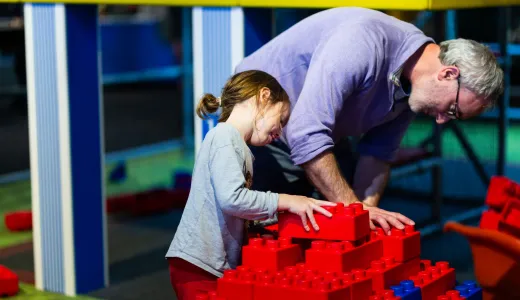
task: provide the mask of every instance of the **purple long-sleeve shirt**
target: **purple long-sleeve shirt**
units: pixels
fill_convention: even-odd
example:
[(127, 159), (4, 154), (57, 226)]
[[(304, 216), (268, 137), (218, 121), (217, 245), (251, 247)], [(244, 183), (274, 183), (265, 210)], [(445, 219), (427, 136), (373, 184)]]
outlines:
[(278, 80), (287, 92), (291, 101), (291, 117), (284, 131), (283, 139), (291, 150), (291, 159), (298, 165), (306, 162), (333, 146), (336, 140), (349, 136), (361, 137), (357, 148), (361, 155), (370, 155), (386, 161), (391, 160), (397, 150), (406, 130), (414, 116), (406, 101), (394, 101), (394, 95), (406, 95), (400, 85), (399, 79), (403, 63), (423, 45), (434, 41), (410, 23), (404, 22), (380, 12), (368, 9), (348, 7), (325, 10), (303, 20), (279, 35), (261, 48), (243, 60), (236, 68), (236, 72), (254, 69), (262, 70), (271, 74)]

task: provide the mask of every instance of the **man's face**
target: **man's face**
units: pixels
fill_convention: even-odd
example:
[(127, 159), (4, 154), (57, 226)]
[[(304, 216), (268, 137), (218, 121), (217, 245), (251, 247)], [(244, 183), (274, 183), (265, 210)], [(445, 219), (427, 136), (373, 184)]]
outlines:
[(409, 100), (409, 104), (412, 111), (416, 113), (423, 113), (432, 117), (436, 118), (437, 123), (441, 124), (453, 119), (467, 119), (481, 114), (484, 110), (485, 99), (478, 97), (472, 92), (460, 86), (458, 76), (451, 76), (442, 72), (435, 77), (426, 78), (414, 84)]

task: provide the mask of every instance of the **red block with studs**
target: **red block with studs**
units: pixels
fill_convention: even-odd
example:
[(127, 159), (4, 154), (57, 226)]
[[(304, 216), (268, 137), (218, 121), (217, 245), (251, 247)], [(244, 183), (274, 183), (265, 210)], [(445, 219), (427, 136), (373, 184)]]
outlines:
[(379, 291), (374, 295), (371, 296), (367, 299), (372, 300), (399, 300), (402, 298), (400, 297), (395, 295), (393, 290), (381, 290), (383, 291)]
[(18, 211), (5, 214), (4, 219), (6, 228), (11, 231), (26, 231), (32, 229), (32, 211), (28, 210), (26, 211)]
[(223, 297), (219, 297), (216, 291), (211, 291), (207, 293), (202, 292), (197, 294), (195, 300), (225, 300), (227, 299)]
[(280, 213), (278, 219), (279, 236), (283, 236), (297, 238), (326, 240), (349, 241), (356, 241), (368, 236), (370, 233), (369, 212), (363, 209), (362, 203), (354, 203), (347, 206), (338, 202), (336, 206), (328, 207), (323, 207), (332, 213), (332, 217), (327, 217), (319, 213), (313, 213), (320, 230), (316, 231), (311, 227), (309, 231), (304, 230), (301, 219), (298, 215), (287, 213)]
[(242, 259), (242, 265), (251, 268), (264, 268), (268, 270), (275, 271), (281, 270), (288, 266), (292, 266), (302, 261), (302, 252), (300, 246), (292, 243), (292, 239), (289, 237), (281, 237), (277, 240), (269, 238), (255, 238), (249, 239), (249, 245), (243, 246)]
[(489, 210), (482, 213), (480, 221), (479, 227), (483, 229), (498, 230), (499, 224), (500, 219), (501, 217), (500, 213), (493, 209), (489, 209)]
[(485, 203), (491, 207), (500, 211), (511, 199), (520, 199), (520, 185), (517, 183), (504, 176), (492, 176), (488, 189), (486, 198)]
[(283, 300), (322, 300), (350, 300), (350, 286), (342, 280), (341, 276), (332, 275), (328, 276), (322, 273), (302, 273), (291, 275), (286, 273), (282, 277), (280, 274), (274, 275), (264, 275), (255, 286), (254, 299)]
[(257, 278), (257, 275), (265, 273), (265, 270), (253, 270), (247, 267), (240, 266), (235, 270), (225, 270), (223, 276), (217, 280), (217, 292), (219, 297), (223, 297), (229, 300), (253, 300), (253, 290), (254, 284)]
[(355, 300), (360, 299), (366, 299), (372, 295), (372, 278), (367, 274), (365, 270), (359, 269), (355, 269), (348, 273), (343, 273), (343, 280), (347, 282), (351, 282), (350, 286), (351, 290), (351, 299)]
[(367, 274), (372, 277), (373, 290), (377, 292), (383, 290), (389, 289), (393, 285), (399, 285), (401, 281), (408, 279), (409, 277), (418, 273), (421, 269), (420, 260), (418, 257), (402, 263), (398, 262), (392, 257), (384, 257), (383, 259), (374, 261), (371, 263), (371, 267), (367, 270)]
[(503, 210), (499, 220), (498, 229), (500, 231), (515, 236), (520, 237), (520, 200), (514, 199), (507, 203)]
[(348, 272), (354, 269), (366, 269), (370, 267), (370, 262), (379, 259), (383, 256), (383, 241), (376, 237), (375, 237), (357, 247), (352, 242), (346, 241), (341, 242), (319, 241), (313, 241), (311, 244), (311, 248), (305, 251), (305, 262), (310, 268), (317, 269), (324, 271)]
[(0, 296), (12, 296), (18, 293), (19, 289), (19, 280), (17, 275), (12, 271), (6, 267), (2, 265), (0, 265)]
[(449, 262), (437, 262), (435, 266), (431, 266), (431, 262), (426, 260), (427, 261), (421, 261), (423, 271), (422, 271), (415, 275), (410, 277), (409, 279), (414, 281), (414, 284), (421, 289), (422, 300), (436, 300), (438, 296), (443, 295), (448, 291), (454, 289), (456, 283), (455, 270), (449, 266)]
[(421, 249), (420, 232), (415, 230), (414, 225), (405, 225), (405, 229), (401, 230), (396, 228), (392, 228), (389, 236), (384, 233), (382, 228), (377, 228), (377, 234), (383, 241), (383, 255), (387, 257), (394, 257), (395, 261), (400, 262), (404, 262), (410, 260), (410, 259), (419, 257)]
[(460, 296), (460, 292), (456, 290), (449, 290), (451, 291), (447, 291), (444, 295), (438, 296), (436, 300), (464, 300), (467, 298)]

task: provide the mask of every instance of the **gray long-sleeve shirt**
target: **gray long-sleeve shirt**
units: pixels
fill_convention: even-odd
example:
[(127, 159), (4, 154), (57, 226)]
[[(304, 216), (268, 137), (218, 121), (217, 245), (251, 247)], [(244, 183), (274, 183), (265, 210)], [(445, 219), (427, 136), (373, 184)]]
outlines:
[(165, 257), (179, 257), (219, 277), (223, 275), (224, 270), (237, 267), (240, 261), (245, 225), (245, 220), (260, 220), (274, 217), (277, 210), (279, 195), (274, 193), (253, 191), (248, 189), (248, 178), (252, 178), (252, 155), (237, 129), (226, 123), (218, 123), (216, 127), (208, 132), (197, 155), (193, 173), (190, 194), (179, 225), (168, 251)]

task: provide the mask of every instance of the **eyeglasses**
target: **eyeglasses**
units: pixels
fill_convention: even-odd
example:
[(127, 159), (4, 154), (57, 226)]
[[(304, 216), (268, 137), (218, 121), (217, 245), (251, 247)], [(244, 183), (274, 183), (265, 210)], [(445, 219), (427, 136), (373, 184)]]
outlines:
[(458, 87), (455, 101), (446, 112), (446, 116), (450, 118), (450, 119), (457, 120), (460, 118), (459, 112), (459, 108), (458, 104), (460, 87), (460, 75), (457, 79)]

